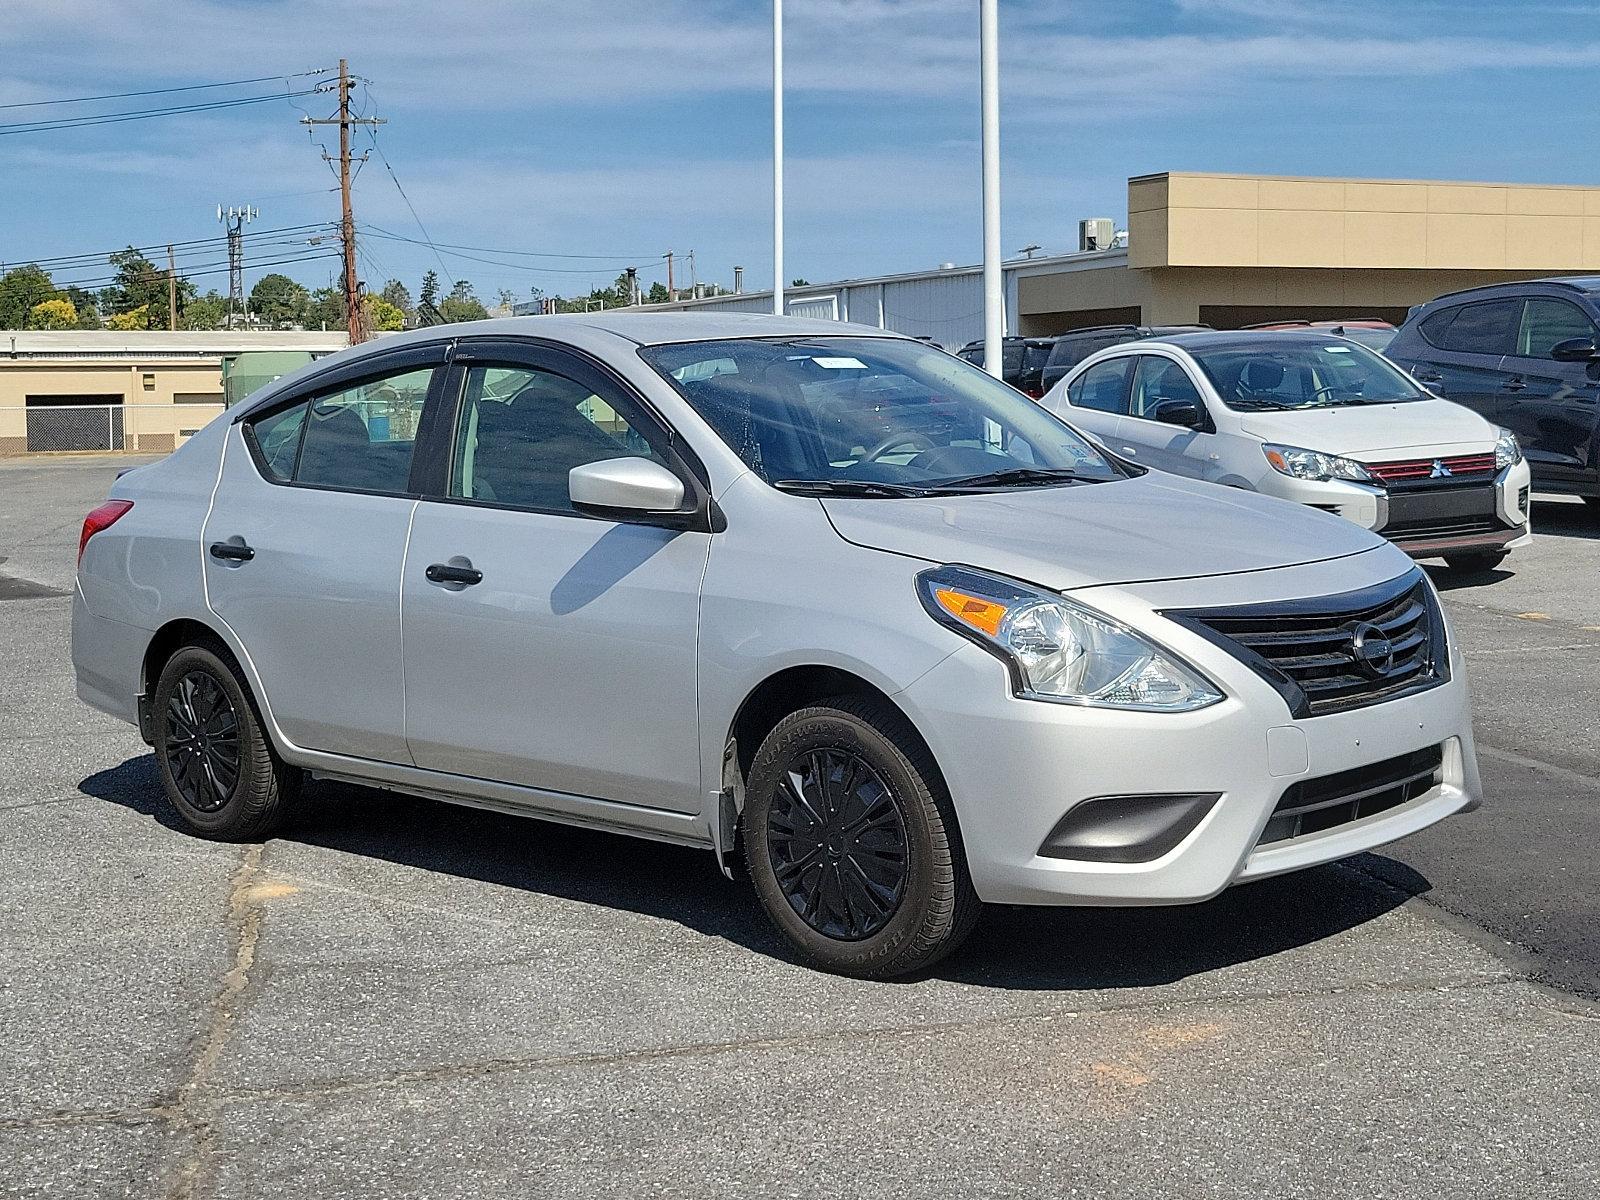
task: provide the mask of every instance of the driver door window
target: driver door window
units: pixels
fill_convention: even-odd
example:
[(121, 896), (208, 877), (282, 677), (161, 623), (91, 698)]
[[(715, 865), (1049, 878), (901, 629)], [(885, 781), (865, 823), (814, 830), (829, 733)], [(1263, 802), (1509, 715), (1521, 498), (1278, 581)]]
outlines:
[(1139, 357), (1131, 395), (1128, 415), (1149, 420), (1158, 420), (1160, 410), (1165, 406), (1176, 404), (1192, 404), (1199, 413), (1205, 411), (1199, 391), (1183, 366), (1174, 360), (1154, 355), (1144, 355)]
[(464, 399), (454, 441), (449, 497), (495, 505), (552, 512), (575, 512), (569, 499), (568, 475), (574, 467), (615, 458), (640, 457), (669, 465), (617, 406), (576, 381), (545, 370), (509, 367), (472, 367), (466, 375)]
[(1585, 313), (1575, 305), (1558, 299), (1531, 298), (1526, 301), (1519, 327), (1515, 352), (1520, 357), (1550, 359), (1551, 349), (1558, 343), (1576, 338), (1594, 338), (1596, 334), (1595, 326)]

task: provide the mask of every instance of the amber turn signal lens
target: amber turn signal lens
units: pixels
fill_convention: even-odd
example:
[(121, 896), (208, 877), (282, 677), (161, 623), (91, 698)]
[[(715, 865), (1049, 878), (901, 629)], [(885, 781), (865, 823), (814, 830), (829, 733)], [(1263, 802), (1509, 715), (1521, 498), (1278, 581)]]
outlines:
[(935, 587), (933, 593), (936, 602), (954, 617), (992, 637), (998, 636), (999, 627), (1008, 607), (998, 602), (978, 597), (949, 588)]

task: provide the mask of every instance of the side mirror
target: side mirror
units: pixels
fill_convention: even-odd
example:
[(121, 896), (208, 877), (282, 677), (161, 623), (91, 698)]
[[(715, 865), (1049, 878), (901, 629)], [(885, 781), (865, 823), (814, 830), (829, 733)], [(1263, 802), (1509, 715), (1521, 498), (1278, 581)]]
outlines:
[(1600, 350), (1596, 346), (1593, 336), (1572, 338), (1557, 343), (1550, 349), (1550, 356), (1553, 360), (1563, 362), (1588, 362), (1600, 359)]
[(1171, 425), (1195, 429), (1203, 424), (1200, 408), (1195, 402), (1186, 400), (1167, 400), (1158, 403), (1152, 415), (1154, 420)]
[(660, 464), (645, 458), (626, 457), (599, 461), (572, 468), (569, 473), (569, 498), (576, 509), (596, 515), (622, 520), (632, 517), (679, 516), (685, 497), (685, 486), (678, 476)]

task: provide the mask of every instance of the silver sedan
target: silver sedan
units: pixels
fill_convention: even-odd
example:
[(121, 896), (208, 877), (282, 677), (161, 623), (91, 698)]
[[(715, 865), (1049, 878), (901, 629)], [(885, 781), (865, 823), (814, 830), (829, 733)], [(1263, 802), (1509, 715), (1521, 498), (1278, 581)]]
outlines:
[(852, 325), (744, 315), (624, 314), (484, 322), (387, 338), (304, 367), (213, 422), (166, 460), (125, 474), (85, 523), (73, 617), (73, 654), (81, 698), (138, 726), (154, 749), (170, 807), (199, 836), (254, 840), (274, 831), (306, 778), (338, 779), (708, 849), (727, 873), (745, 864), (768, 915), (803, 957), (827, 969), (878, 978), (921, 969), (958, 945), (985, 903), (1137, 904), (1200, 902), (1235, 883), (1334, 860), (1403, 836), (1479, 801), (1463, 668), (1431, 584), (1398, 549), (1357, 525), (1297, 505), (1154, 472), (1109, 457), (1049, 412), (967, 364), (923, 343)]

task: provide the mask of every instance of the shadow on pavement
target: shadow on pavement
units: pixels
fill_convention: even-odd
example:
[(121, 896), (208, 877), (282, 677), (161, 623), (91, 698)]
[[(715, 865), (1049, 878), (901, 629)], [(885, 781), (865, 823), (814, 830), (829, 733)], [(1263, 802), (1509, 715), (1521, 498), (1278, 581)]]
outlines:
[[(311, 784), (301, 815), (278, 839), (382, 860), (393, 864), (671, 920), (770, 957), (794, 959), (766, 920), (749, 885), (725, 880), (704, 852), (341, 784)], [(1025, 989), (1108, 989), (1157, 985), (1283, 952), (1331, 937), (1365, 924), (1430, 888), (1427, 880), (1400, 864), (1368, 855), (1369, 874), (1375, 859), (1394, 887), (1382, 887), (1347, 869), (1325, 867), (1235, 888), (1202, 905), (1141, 908), (1054, 908), (990, 907), (966, 946), (931, 972), (934, 977), (985, 986)], [(183, 830), (162, 796), (152, 755), (146, 755), (82, 780), (81, 792), (134, 810), (173, 830)]]
[(1550, 536), (1586, 539), (1600, 539), (1600, 506), (1585, 502), (1573, 503), (1548, 503), (1535, 499), (1532, 508), (1532, 526), (1535, 536)]

